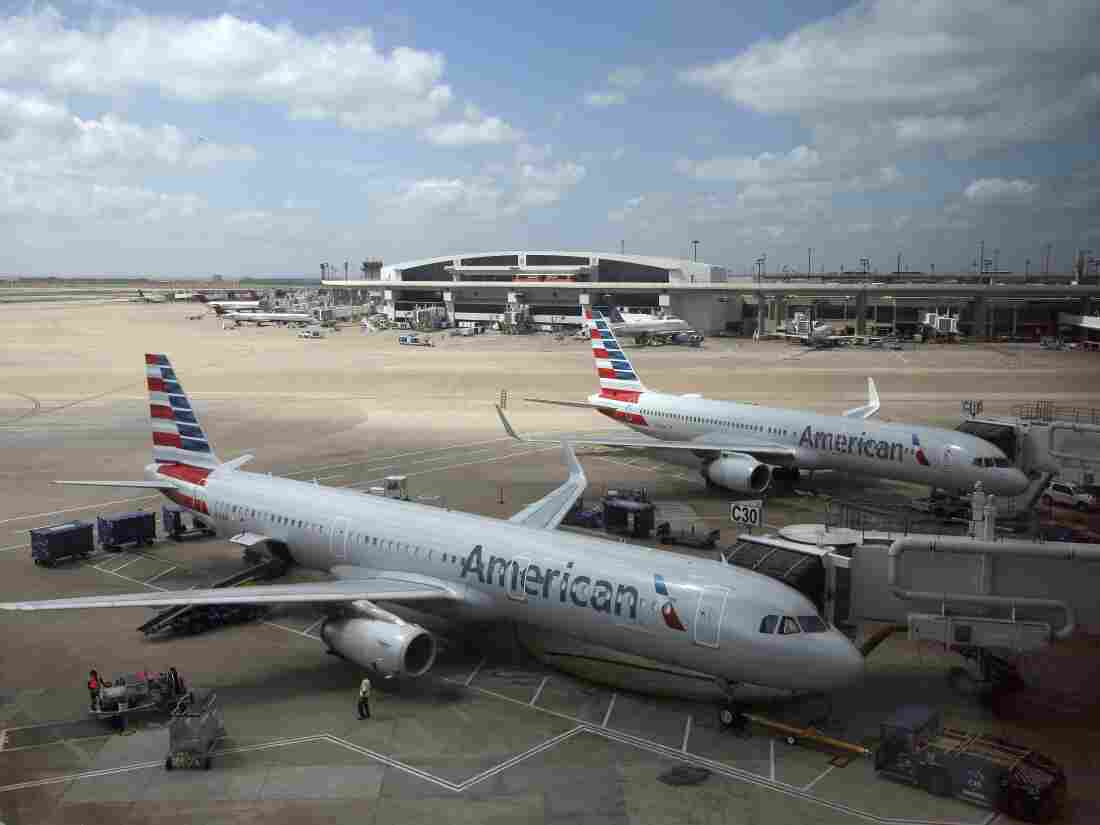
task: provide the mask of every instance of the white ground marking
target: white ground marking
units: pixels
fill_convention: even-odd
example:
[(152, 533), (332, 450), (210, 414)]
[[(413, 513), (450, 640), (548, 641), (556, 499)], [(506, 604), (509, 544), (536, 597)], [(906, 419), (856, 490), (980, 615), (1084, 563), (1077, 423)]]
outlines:
[(688, 753), (688, 744), (690, 735), (692, 730), (693, 721), (693, 717), (690, 713), (686, 718), (683, 738), (681, 748), (681, 752)]
[(13, 545), (0, 548), (0, 552), (13, 552), (18, 550), (30, 548), (30, 544), (21, 544), (17, 545)]
[(0, 519), (0, 524), (4, 524), (17, 521), (21, 521), (35, 518), (46, 517), (53, 515), (86, 510), (113, 504), (156, 499), (160, 497), (154, 495), (99, 502), (73, 507), (51, 511), (10, 517), (5, 519)]
[[(492, 458), (461, 462), (403, 474), (409, 477), (424, 475), (461, 467), (491, 463), (513, 458), (531, 455), (552, 450), (557, 450), (561, 447), (555, 446), (516, 451)], [(368, 486), (384, 480), (384, 476), (353, 483), (345, 486), (353, 488)]]
[(165, 570), (153, 576), (148, 579), (144, 580), (143, 584), (148, 585), (157, 579), (162, 577), (175, 570), (178, 569), (178, 566), (171, 566)]
[(483, 657), (466, 679), (464, 683), (464, 687), (469, 687), (472, 682), (476, 677), (485, 663), (487, 658)]
[(617, 697), (617, 693), (613, 692), (609, 703), (601, 724), (601, 728), (607, 728), (615, 703)]
[(802, 787), (802, 791), (809, 791), (822, 779), (833, 771), (837, 767), (834, 765), (829, 765), (824, 771), (808, 783)]
[(110, 571), (116, 573), (122, 569), (140, 560), (147, 558), (146, 556), (138, 555), (128, 561)]
[(278, 628), (285, 631), (308, 639), (312, 641), (318, 641), (318, 637), (310, 635), (306, 633), (279, 623), (265, 620), (264, 620), (259, 623), (272, 627)]
[(311, 632), (324, 622), (326, 617), (325, 616), (321, 616), (302, 631), (305, 635), (311, 635)]
[(549, 677), (545, 676), (540, 683), (534, 695), (528, 704), (532, 706), (537, 704), (538, 699), (539, 699), (544, 688), (548, 681)]
[(770, 769), (769, 778), (773, 781), (775, 781), (776, 770), (775, 763), (775, 742), (774, 738), (769, 739), (770, 753)]

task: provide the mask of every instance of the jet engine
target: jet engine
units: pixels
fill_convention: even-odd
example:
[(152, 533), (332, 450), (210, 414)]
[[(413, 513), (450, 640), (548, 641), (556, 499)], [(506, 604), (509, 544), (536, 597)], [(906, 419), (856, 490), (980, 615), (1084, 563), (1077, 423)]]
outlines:
[(751, 493), (762, 493), (771, 483), (771, 471), (769, 467), (749, 456), (740, 454), (728, 454), (707, 464), (703, 469), (704, 478), (715, 484), (736, 492)]
[(330, 650), (359, 665), (376, 669), (385, 676), (418, 677), (427, 672), (434, 663), (437, 651), (436, 639), (422, 627), (399, 620), (390, 621), (358, 617), (341, 617), (327, 620), (321, 627), (321, 638), (329, 646)]

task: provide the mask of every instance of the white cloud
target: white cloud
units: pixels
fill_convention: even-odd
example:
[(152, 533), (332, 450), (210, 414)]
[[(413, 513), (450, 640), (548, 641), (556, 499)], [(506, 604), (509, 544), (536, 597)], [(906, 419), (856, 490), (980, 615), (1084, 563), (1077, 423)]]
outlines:
[(551, 147), (535, 147), (521, 143), (516, 150), (512, 165), (494, 164), (486, 166), (490, 173), (472, 177), (427, 178), (406, 183), (398, 194), (389, 201), (389, 205), (423, 216), (452, 216), (487, 221), (513, 217), (530, 209), (556, 204), (586, 177), (586, 167), (573, 161), (546, 162)]
[(426, 128), (424, 132), (426, 139), (435, 144), (445, 146), (459, 146), (479, 144), (495, 144), (518, 141), (523, 137), (522, 133), (500, 118), (484, 116), (476, 106), (466, 105), (463, 120), (437, 124)]
[(583, 98), (583, 102), (588, 106), (600, 108), (625, 104), (627, 100), (626, 96), (623, 92), (617, 91), (599, 91), (586, 93)]
[(763, 40), (730, 59), (684, 71), (683, 80), (759, 112), (796, 115), (815, 130), (818, 146), (902, 148), (932, 144), (952, 146), (957, 152), (970, 152), (984, 146), (1049, 139), (1068, 129), (1084, 127), (1100, 110), (1100, 77), (1095, 60), (1096, 0), (1063, 0), (1057, 3), (1006, 3), (995, 0), (868, 0), (825, 20), (802, 27), (780, 40)]
[(607, 80), (608, 85), (617, 88), (630, 90), (640, 87), (645, 79), (646, 73), (643, 68), (636, 66), (624, 66), (616, 69), (609, 73)]
[(818, 151), (801, 144), (783, 155), (766, 152), (756, 156), (724, 156), (701, 161), (681, 159), (676, 162), (677, 171), (702, 180), (733, 180), (743, 184), (780, 180), (789, 180), (807, 177), (821, 167), (821, 160)]
[(438, 120), (453, 99), (450, 87), (442, 82), (445, 61), (440, 53), (400, 47), (384, 53), (374, 45), (370, 29), (353, 28), (331, 33), (303, 34), (286, 24), (271, 27), (229, 15), (194, 20), (146, 15), (128, 16), (102, 28), (81, 29), (70, 25), (56, 10), (46, 9), (6, 18), (0, 25), (0, 82), (40, 85), (61, 92), (94, 95), (116, 95), (149, 88), (166, 97), (196, 102), (251, 100), (284, 108), (293, 119), (332, 119), (347, 127), (366, 130), (425, 125)]
[(625, 104), (628, 100), (627, 92), (637, 89), (644, 83), (646, 76), (645, 70), (637, 66), (623, 66), (615, 69), (608, 74), (604, 82), (604, 88), (586, 93), (582, 99), (584, 104), (591, 107), (601, 108)]
[(1038, 188), (1036, 183), (1021, 179), (987, 178), (973, 180), (966, 188), (963, 194), (971, 202), (981, 204), (1024, 203), (1031, 201)]

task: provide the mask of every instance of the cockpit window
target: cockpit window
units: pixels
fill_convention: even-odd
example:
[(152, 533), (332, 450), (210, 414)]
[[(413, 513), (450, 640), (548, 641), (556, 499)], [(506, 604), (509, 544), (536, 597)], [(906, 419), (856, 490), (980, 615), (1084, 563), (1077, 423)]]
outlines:
[(1006, 458), (999, 457), (994, 459), (995, 467), (1007, 468), (1013, 466), (1009, 460)]
[(779, 623), (779, 617), (776, 615), (769, 615), (762, 620), (759, 629), (761, 633), (766, 633), (770, 634), (775, 632), (777, 624)]
[(809, 633), (827, 632), (829, 626), (824, 622), (822, 618), (817, 615), (799, 615), (798, 621), (803, 631)]
[(796, 634), (801, 631), (797, 622), (793, 617), (785, 616), (781, 621), (779, 633), (782, 635)]

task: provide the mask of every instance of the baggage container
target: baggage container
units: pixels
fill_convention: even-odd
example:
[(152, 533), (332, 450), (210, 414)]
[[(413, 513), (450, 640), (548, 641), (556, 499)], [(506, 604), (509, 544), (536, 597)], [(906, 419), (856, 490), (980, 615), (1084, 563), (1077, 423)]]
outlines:
[(211, 754), (220, 738), (225, 736), (224, 722), (215, 691), (211, 689), (196, 688), (180, 698), (172, 713), (169, 725), (169, 752), (165, 761), (165, 770), (171, 770), (176, 767), (202, 768), (208, 770), (211, 766)]
[(155, 512), (140, 511), (129, 513), (97, 517), (97, 530), (100, 543), (104, 549), (114, 550), (123, 544), (133, 542), (135, 546), (152, 545), (156, 537)]
[(59, 560), (78, 557), (85, 558), (94, 551), (93, 526), (90, 522), (73, 521), (68, 523), (30, 530), (32, 559), (36, 565), (49, 567)]

